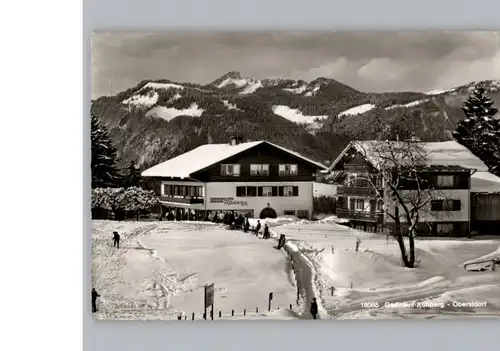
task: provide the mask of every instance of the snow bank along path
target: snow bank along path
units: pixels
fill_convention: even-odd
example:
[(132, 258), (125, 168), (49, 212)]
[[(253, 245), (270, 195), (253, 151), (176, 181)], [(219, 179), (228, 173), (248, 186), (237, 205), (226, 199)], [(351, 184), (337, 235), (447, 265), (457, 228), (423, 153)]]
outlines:
[[(297, 287), (302, 292), (303, 296), (301, 307), (302, 309), (301, 317), (312, 318), (309, 310), (313, 298), (316, 297), (317, 301), (319, 319), (327, 314), (322, 306), (320, 297), (317, 290), (315, 282), (317, 278), (317, 273), (313, 262), (310, 261), (305, 255), (301, 254), (297, 246), (290, 242), (286, 242), (283, 248), (289, 254), (292, 261)], [(277, 230), (270, 229), (271, 238), (272, 237), (278, 240), (281, 233)]]
[[(398, 247), (394, 240), (387, 241), (383, 235), (364, 232), (338, 225), (327, 218), (318, 222), (289, 223), (273, 229), (286, 235), (288, 244), (286, 248), (300, 253), (295, 255), (295, 260), (302, 263), (312, 271), (310, 295), (314, 295), (322, 305), (327, 317), (337, 319), (406, 317), (426, 314), (430, 318), (444, 314), (458, 316), (473, 313), (477, 316), (482, 315), (500, 315), (500, 280), (497, 272), (470, 273), (464, 270), (463, 263), (467, 261), (494, 257), (498, 255), (498, 240), (483, 240), (449, 239), (419, 240), (417, 247), (417, 256), (421, 261), (416, 269), (407, 269), (401, 265)], [(445, 307), (429, 309), (403, 308), (385, 308), (384, 303), (417, 302), (428, 301), (437, 304), (444, 304)], [(482, 299), (488, 302), (488, 308), (464, 309), (450, 307), (452, 300), (467, 301)], [(361, 302), (379, 302), (381, 309), (362, 309)], [(354, 249), (357, 238), (362, 238), (359, 253)], [(301, 277), (302, 282), (309, 277)], [(334, 294), (330, 293), (334, 286)]]

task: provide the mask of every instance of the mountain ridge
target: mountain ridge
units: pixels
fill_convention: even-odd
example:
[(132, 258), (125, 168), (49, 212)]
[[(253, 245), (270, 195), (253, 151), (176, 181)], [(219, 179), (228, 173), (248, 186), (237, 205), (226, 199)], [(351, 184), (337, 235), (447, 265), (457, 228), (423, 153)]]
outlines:
[[(426, 93), (416, 92), (362, 92), (334, 79), (320, 77), (311, 81), (280, 78), (262, 80), (243, 76), (240, 72), (231, 71), (207, 84), (181, 83), (166, 79), (144, 80), (132, 87), (113, 96), (105, 96), (91, 101), (91, 112), (99, 117), (108, 130), (117, 149), (121, 166), (133, 161), (141, 168), (149, 167), (200, 145), (212, 142), (226, 142), (231, 135), (237, 132), (244, 140), (269, 140), (323, 163), (331, 162), (344, 146), (354, 138), (373, 138), (373, 122), (381, 120), (390, 125), (405, 118), (414, 123), (419, 138), (426, 141), (450, 140), (457, 121), (464, 118), (461, 106), (476, 81), (450, 89)], [(500, 98), (500, 80), (481, 81), (487, 85), (488, 92), (499, 107)]]

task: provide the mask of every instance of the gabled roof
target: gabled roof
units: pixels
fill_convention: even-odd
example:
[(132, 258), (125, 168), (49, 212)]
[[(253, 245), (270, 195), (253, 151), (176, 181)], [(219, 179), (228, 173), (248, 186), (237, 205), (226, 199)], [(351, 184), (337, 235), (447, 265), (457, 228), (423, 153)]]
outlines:
[(183, 178), (190, 178), (192, 174), (209, 167), (230, 157), (234, 156), (259, 145), (266, 143), (291, 155), (301, 159), (306, 162), (320, 169), (327, 169), (322, 164), (305, 157), (300, 154), (277, 145), (266, 141), (253, 141), (232, 145), (228, 143), (222, 144), (208, 144), (200, 146), (190, 151), (152, 167), (140, 173), (144, 177), (160, 177)]
[(500, 178), (489, 172), (485, 172), (482, 171), (474, 173), (471, 177), (471, 191), (479, 193), (500, 193)]
[[(469, 169), (479, 171), (488, 171), (487, 167), (479, 158), (474, 155), (464, 146), (455, 141), (448, 141), (444, 142), (419, 142), (418, 144), (424, 150), (426, 155), (425, 165), (434, 167), (441, 166), (451, 168), (456, 168)], [(345, 156), (347, 152), (353, 148), (366, 158), (376, 169), (379, 165), (382, 157), (380, 157), (381, 152), (378, 146), (388, 142), (371, 140), (372, 141), (354, 141), (350, 142), (328, 169), (327, 172), (331, 172), (339, 161)], [(393, 146), (393, 150), (398, 150), (398, 146), (404, 143), (391, 140), (390, 145)], [(404, 163), (404, 157), (402, 157), (400, 162)]]

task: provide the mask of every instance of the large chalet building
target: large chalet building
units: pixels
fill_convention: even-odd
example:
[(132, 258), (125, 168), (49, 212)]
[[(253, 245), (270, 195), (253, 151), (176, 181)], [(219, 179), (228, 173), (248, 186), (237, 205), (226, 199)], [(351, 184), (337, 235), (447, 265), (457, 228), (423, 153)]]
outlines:
[(232, 212), (254, 218), (273, 218), (283, 215), (294, 215), (300, 218), (312, 219), (313, 211), (313, 184), (317, 172), (327, 169), (323, 165), (285, 148), (266, 141), (239, 142), (238, 138), (232, 138), (230, 142), (223, 144), (206, 144), (157, 165), (142, 172), (142, 177), (152, 179), (156, 185), (156, 192), (162, 207), (162, 215), (168, 212), (173, 212), (176, 219), (190, 218), (203, 219), (210, 213)]
[[(417, 228), (418, 235), (441, 236), (465, 236), (477, 229), (484, 231), (485, 228), (500, 224), (500, 179), (487, 171), (487, 167), (465, 147), (453, 141), (445, 142), (417, 143), (426, 153), (425, 164), (419, 166), (418, 178), (423, 182), (404, 182), (398, 185), (399, 193), (413, 194), (417, 191), (426, 191), (429, 197), (427, 202), (420, 212), (421, 216)], [(391, 198), (387, 185), (381, 174), (380, 164), (377, 159), (390, 159), (389, 155), (380, 155), (380, 149), (376, 150), (377, 141), (352, 141), (341, 153), (326, 171), (337, 185), (337, 216), (348, 220), (354, 226), (365, 230), (378, 232), (387, 229), (392, 230), (396, 223), (386, 212), (394, 213), (395, 203)], [(407, 229), (405, 216), (401, 209), (399, 216), (404, 230)], [(407, 162), (402, 155), (400, 162)], [(420, 188), (420, 184), (425, 184), (425, 189)], [(383, 210), (384, 205), (388, 211)]]

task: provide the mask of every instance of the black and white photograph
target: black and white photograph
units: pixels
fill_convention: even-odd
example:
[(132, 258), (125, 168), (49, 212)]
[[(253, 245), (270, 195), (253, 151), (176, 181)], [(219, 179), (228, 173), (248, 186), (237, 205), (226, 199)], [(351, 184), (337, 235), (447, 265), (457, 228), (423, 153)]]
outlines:
[(223, 32), (207, 31), (163, 32), (94, 32), (91, 42), (91, 155), (92, 281), (89, 293), (93, 318), (103, 320), (174, 320), (193, 321), (244, 320), (458, 319), (500, 318), (500, 32), (476, 31), (367, 32), (361, 31), (259, 31)]

